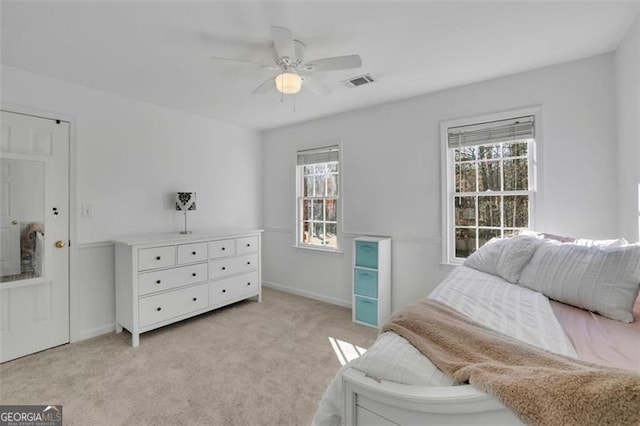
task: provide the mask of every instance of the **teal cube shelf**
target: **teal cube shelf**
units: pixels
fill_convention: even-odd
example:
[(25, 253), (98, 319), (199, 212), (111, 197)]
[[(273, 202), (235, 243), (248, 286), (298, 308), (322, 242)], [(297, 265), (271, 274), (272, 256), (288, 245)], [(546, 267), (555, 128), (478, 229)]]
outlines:
[(384, 237), (358, 237), (354, 239), (353, 250), (352, 313), (353, 322), (377, 328), (386, 322), (391, 314), (391, 239)]
[(361, 267), (372, 268), (374, 269), (378, 267), (378, 243), (374, 242), (366, 241), (356, 241), (355, 246), (356, 257), (355, 265)]
[(377, 299), (372, 299), (364, 298), (356, 296), (356, 318), (358, 321), (366, 323), (373, 326), (378, 326)]
[(355, 268), (354, 271), (354, 294), (361, 295), (374, 298), (378, 298), (378, 288), (377, 283), (378, 279), (378, 275), (377, 271), (373, 271), (365, 269)]

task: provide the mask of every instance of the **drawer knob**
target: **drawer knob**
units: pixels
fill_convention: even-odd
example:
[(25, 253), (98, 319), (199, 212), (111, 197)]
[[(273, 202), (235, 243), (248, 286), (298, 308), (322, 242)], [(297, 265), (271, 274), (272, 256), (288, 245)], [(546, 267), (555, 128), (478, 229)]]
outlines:
[(162, 308), (161, 307), (157, 307), (157, 311), (161, 311)]
[(196, 251), (194, 251), (193, 250), (192, 255), (196, 255)]
[(222, 246), (221, 251), (225, 251), (226, 249), (227, 248), (223, 247)]
[(157, 280), (156, 283), (157, 284), (161, 284), (161, 280)]
[(226, 293), (226, 289), (224, 289), (223, 288), (222, 293)]
[(251, 282), (247, 282), (247, 286), (250, 286), (251, 284)]
[(247, 265), (250, 265), (252, 263), (249, 261), (247, 261)]
[(196, 273), (192, 273), (192, 276), (195, 277), (196, 277), (197, 274)]
[(220, 268), (224, 271), (225, 269), (226, 271), (226, 267), (222, 266), (224, 267)]
[(156, 260), (161, 260), (161, 256), (156, 256)]
[(246, 247), (250, 247), (250, 243), (248, 243), (247, 242)]
[(197, 299), (195, 296), (193, 299), (194, 302), (198, 300)]

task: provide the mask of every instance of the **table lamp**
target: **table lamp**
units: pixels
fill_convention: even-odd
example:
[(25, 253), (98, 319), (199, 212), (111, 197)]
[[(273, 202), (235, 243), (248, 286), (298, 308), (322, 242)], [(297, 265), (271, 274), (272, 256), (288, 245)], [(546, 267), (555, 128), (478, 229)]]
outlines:
[(196, 192), (176, 192), (176, 210), (180, 211), (184, 211), (185, 226), (184, 231), (180, 231), (180, 234), (190, 234), (193, 232), (187, 230), (187, 211), (192, 210), (196, 210)]

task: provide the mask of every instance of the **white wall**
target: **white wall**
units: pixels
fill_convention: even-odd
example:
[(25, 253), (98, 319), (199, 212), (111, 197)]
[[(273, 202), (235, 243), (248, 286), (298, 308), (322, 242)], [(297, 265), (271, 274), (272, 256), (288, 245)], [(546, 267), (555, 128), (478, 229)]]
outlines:
[[(543, 174), (538, 202), (537, 228), (560, 234), (599, 238), (617, 236), (617, 189), (613, 55), (607, 54), (583, 60), (515, 75), (273, 130), (265, 133), (264, 160), (264, 280), (274, 286), (344, 304), (350, 305), (352, 238), (359, 234), (386, 235), (393, 237), (392, 252), (393, 309), (396, 309), (414, 299), (426, 295), (445, 275), (447, 268), (440, 266), (441, 200), (441, 178), (439, 125), (441, 121), (538, 105), (542, 105), (541, 163)], [(342, 140), (344, 255), (320, 254), (293, 248), (295, 230), (294, 165), (295, 151), (301, 147), (336, 139)], [(353, 96), (368, 88), (353, 89)]]
[[(79, 266), (75, 298), (82, 309), (76, 309), (75, 336), (85, 338), (114, 328), (113, 249), (106, 241), (125, 234), (180, 230), (183, 217), (172, 209), (171, 194), (179, 189), (198, 191), (198, 211), (189, 217), (193, 228), (216, 226), (265, 227), (263, 263), (265, 283), (350, 307), (352, 238), (361, 234), (393, 236), (393, 309), (428, 293), (448, 271), (440, 265), (441, 198), (439, 125), (441, 121), (537, 105), (542, 105), (543, 125), (541, 160), (544, 171), (536, 227), (554, 233), (602, 238), (630, 231), (618, 227), (617, 206), (630, 203), (618, 189), (617, 161), (626, 161), (625, 149), (637, 148), (637, 115), (617, 120), (631, 136), (619, 135), (620, 154), (616, 149), (616, 110), (638, 104), (621, 94), (638, 87), (627, 67), (634, 62), (634, 33), (629, 34), (615, 57), (610, 54), (471, 85), (269, 131), (262, 135), (242, 128), (73, 85), (9, 67), (2, 66), (2, 102), (72, 116), (77, 147), (79, 202), (93, 204), (95, 217), (78, 219)], [(327, 254), (294, 249), (294, 165), (296, 149), (335, 140), (342, 140), (344, 254)], [(639, 160), (627, 167), (638, 169)], [(614, 75), (624, 83), (614, 84)]]
[[(182, 213), (175, 211), (173, 200), (175, 191), (196, 191), (198, 198), (197, 210), (189, 215), (190, 226), (194, 229), (225, 227), (257, 227), (261, 225), (261, 208), (262, 146), (260, 133), (209, 119), (180, 112), (82, 87), (10, 67), (2, 66), (2, 101), (4, 105), (13, 105), (71, 116), (77, 151), (78, 209), (78, 229), (76, 245), (79, 251), (75, 286), (77, 305), (75, 311), (78, 315), (71, 323), (76, 336), (82, 338), (110, 330), (115, 324), (113, 247), (106, 242), (116, 237), (131, 234), (178, 231), (184, 225)], [(93, 204), (94, 217), (82, 218), (79, 211), (81, 202)]]
[(639, 227), (640, 215), (639, 195), (640, 189), (640, 29), (640, 14), (636, 19), (616, 51), (615, 58), (616, 104), (618, 141), (619, 205), (619, 233), (630, 241), (635, 242), (640, 241), (640, 231)]

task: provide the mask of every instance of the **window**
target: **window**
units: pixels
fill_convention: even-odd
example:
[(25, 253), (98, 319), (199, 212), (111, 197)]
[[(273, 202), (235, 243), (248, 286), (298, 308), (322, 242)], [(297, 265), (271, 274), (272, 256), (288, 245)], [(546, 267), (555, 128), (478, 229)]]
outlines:
[(446, 171), (447, 197), (445, 218), (446, 244), (446, 263), (458, 263), (492, 238), (508, 236), (530, 227), (534, 190), (533, 174), (534, 128), (534, 116), (524, 116), (511, 119), (451, 127), (447, 127), (446, 140)]
[(299, 151), (297, 155), (297, 168), (296, 172), (297, 180), (297, 246), (338, 250), (339, 180), (339, 150), (338, 145), (311, 150)]

